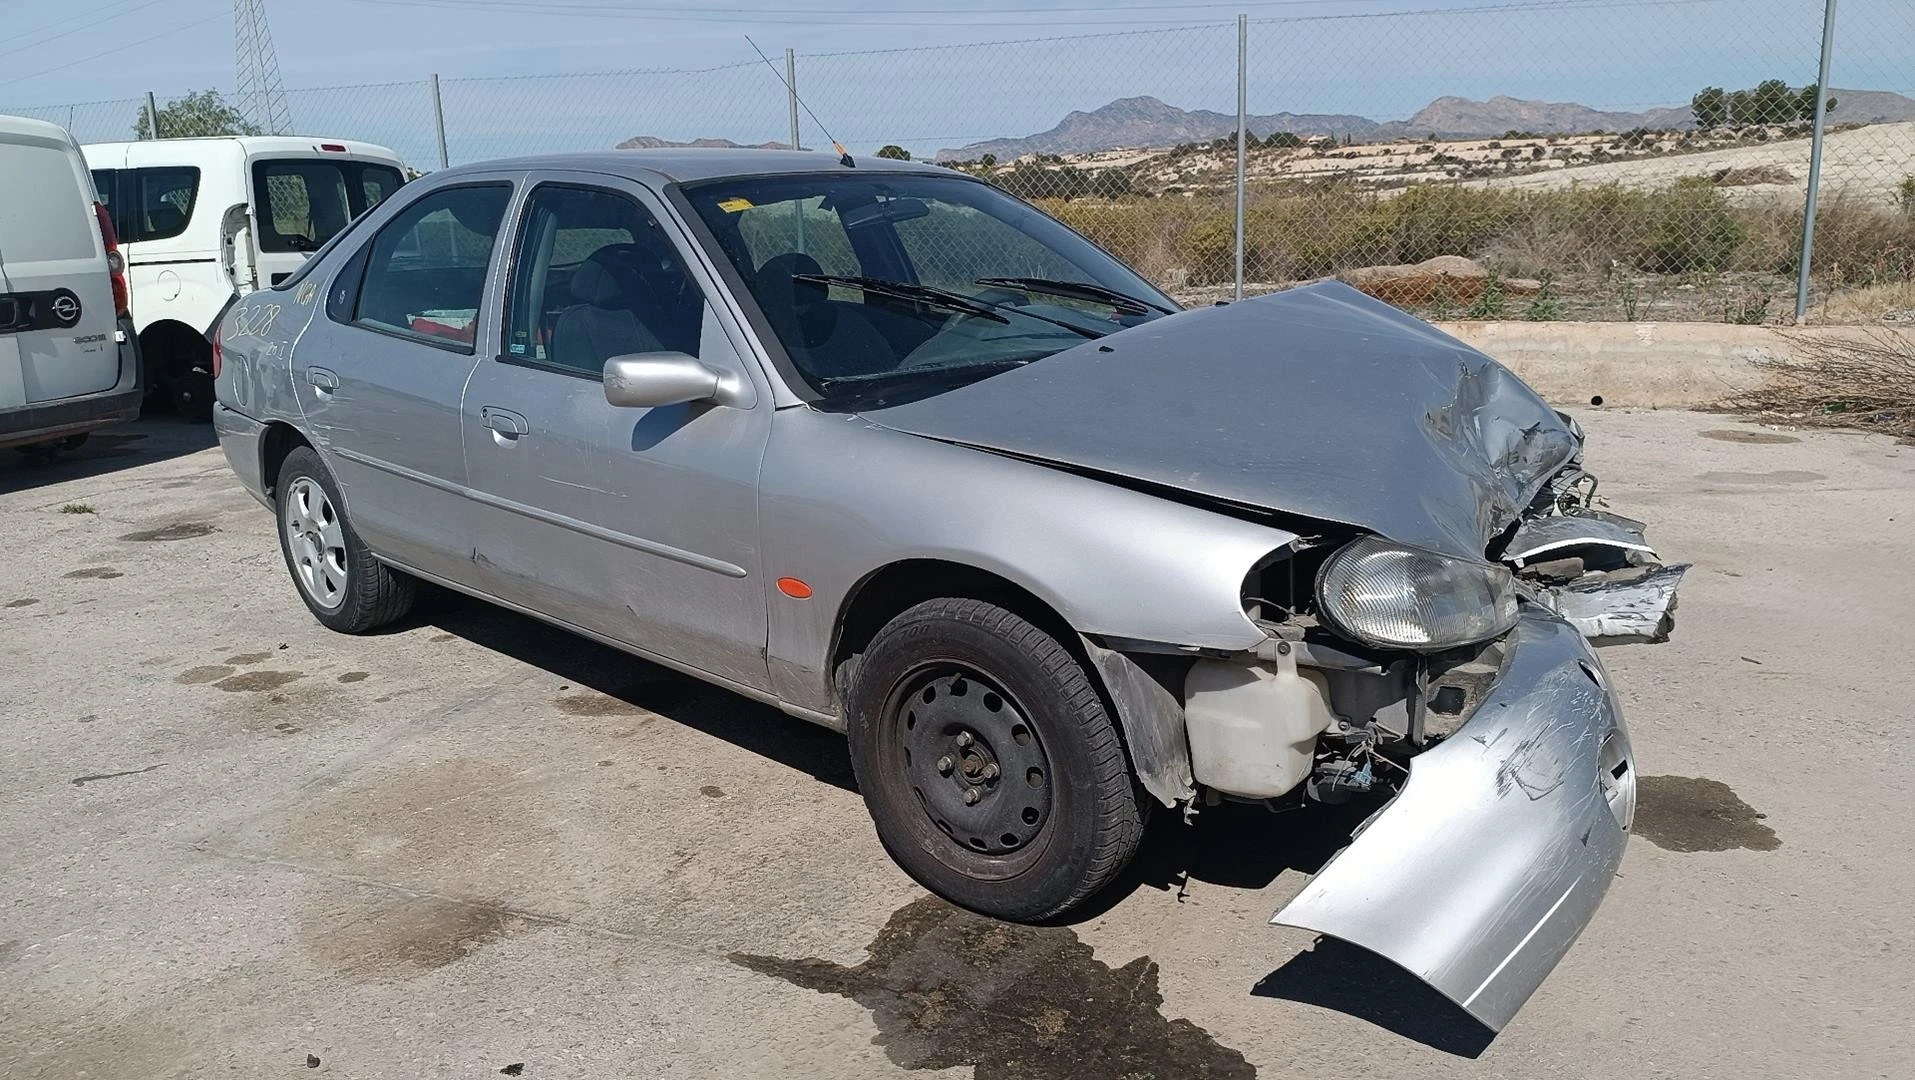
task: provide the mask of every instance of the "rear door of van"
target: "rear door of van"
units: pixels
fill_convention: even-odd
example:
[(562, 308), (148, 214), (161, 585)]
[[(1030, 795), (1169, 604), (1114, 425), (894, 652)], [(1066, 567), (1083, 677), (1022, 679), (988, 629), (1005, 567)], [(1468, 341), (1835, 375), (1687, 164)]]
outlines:
[(38, 122), (0, 118), (0, 175), (8, 179), (0, 198), (0, 409), (37, 404), (111, 390), (119, 380), (120, 366), (112, 285), (96, 212), (94, 183), (77, 144), (60, 128)]

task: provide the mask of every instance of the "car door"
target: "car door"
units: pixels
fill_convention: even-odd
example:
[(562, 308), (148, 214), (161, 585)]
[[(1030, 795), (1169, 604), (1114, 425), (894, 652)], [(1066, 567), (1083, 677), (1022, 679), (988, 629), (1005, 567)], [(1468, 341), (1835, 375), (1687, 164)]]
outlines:
[[(710, 283), (683, 254), (668, 214), (643, 186), (606, 177), (573, 180), (563, 173), (534, 177), (519, 215), (502, 321), (504, 349), (478, 365), (465, 392), (463, 431), (474, 503), (476, 568), (493, 594), (663, 658), (751, 687), (765, 688), (765, 597), (761, 583), (755, 484), (770, 426), (770, 393), (739, 351), (743, 333), (706, 300)], [(747, 389), (740, 407), (702, 403), (647, 409), (613, 407), (603, 394), (602, 365), (615, 355), (679, 351), (742, 379)]]
[(310, 433), (338, 479), (356, 529), (375, 552), (404, 566), (463, 581), (471, 566), (470, 531), (464, 492), (467, 475), (460, 429), (460, 396), (477, 359), (473, 343), (480, 338), (498, 233), (514, 188), (508, 179), (481, 177), (428, 189), (382, 221), (329, 283), (325, 314), (298, 340), (291, 367), (296, 391)]

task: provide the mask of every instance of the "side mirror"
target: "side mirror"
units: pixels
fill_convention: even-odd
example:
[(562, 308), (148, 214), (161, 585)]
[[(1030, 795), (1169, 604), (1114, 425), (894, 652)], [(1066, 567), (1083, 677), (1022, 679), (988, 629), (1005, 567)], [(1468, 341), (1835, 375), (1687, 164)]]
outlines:
[(694, 402), (708, 401), (734, 407), (744, 401), (742, 378), (734, 374), (723, 373), (686, 354), (678, 352), (652, 352), (620, 355), (606, 361), (602, 375), (605, 398), (614, 407), (651, 408)]

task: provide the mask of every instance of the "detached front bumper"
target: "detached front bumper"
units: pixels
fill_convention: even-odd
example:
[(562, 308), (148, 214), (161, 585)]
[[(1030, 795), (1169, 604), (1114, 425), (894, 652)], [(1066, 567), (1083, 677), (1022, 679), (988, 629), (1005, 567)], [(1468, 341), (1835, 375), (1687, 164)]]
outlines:
[(1271, 921), (1340, 938), (1390, 959), (1438, 990), (1492, 1030), (1501, 1030), (1564, 955), (1598, 907), (1622, 858), (1635, 801), (1635, 767), (1621, 711), (1595, 653), (1575, 628), (1550, 612), (1530, 606), (1508, 639), (1509, 654), (1499, 678), (1474, 714), (1443, 742), (1412, 759), (1409, 778), (1397, 796)]

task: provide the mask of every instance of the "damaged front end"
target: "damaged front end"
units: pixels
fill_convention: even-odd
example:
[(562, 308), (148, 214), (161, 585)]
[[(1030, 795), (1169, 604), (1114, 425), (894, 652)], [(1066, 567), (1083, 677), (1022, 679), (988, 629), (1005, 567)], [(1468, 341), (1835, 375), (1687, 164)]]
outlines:
[[(1514, 597), (1514, 615), (1472, 644), (1377, 642), (1372, 633), (1406, 633), (1398, 624), (1416, 622), (1383, 598), (1390, 590), (1379, 579), (1345, 584), (1337, 566), (1367, 544), (1386, 553), (1397, 546), (1367, 537), (1306, 539), (1247, 582), (1245, 603), (1272, 640), (1240, 664), (1297, 668), (1300, 684), (1320, 691), (1311, 708), (1260, 709), (1264, 727), (1289, 732), (1287, 780), (1296, 781), (1298, 735), (1311, 733), (1308, 773), (1291, 796), (1331, 803), (1379, 791), (1392, 797), (1271, 921), (1330, 935), (1370, 950), (1405, 968), (1493, 1030), (1501, 1030), (1550, 972), (1589, 921), (1620, 864), (1635, 806), (1635, 765), (1623, 716), (1593, 645), (1666, 640), (1672, 628), (1676, 587), (1687, 566), (1662, 566), (1637, 522), (1601, 510), (1579, 452), (1544, 484), (1519, 519), (1501, 531), (1469, 573), (1505, 583)], [(1226, 748), (1239, 757), (1224, 769), (1204, 733), (1217, 704), (1192, 693), (1187, 708), (1194, 777), (1213, 792), (1263, 798), (1270, 787), (1248, 792), (1232, 786), (1248, 770), (1242, 745)], [(1367, 605), (1381, 629), (1372, 631), (1339, 607)], [(1475, 595), (1475, 578), (1449, 576), (1444, 587)], [(1482, 599), (1486, 621), (1494, 618), (1496, 600)]]

